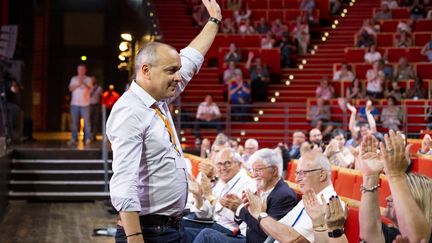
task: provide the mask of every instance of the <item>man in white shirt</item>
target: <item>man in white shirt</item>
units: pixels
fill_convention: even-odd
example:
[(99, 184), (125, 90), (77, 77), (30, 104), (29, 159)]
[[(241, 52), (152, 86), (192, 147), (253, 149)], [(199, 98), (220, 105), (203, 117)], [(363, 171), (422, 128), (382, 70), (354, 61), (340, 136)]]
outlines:
[(135, 61), (135, 71), (136, 79), (132, 83), (129, 88), (114, 105), (107, 123), (107, 135), (111, 143), (113, 152), (113, 162), (112, 166), (113, 174), (110, 184), (110, 193), (112, 204), (119, 213), (120, 219), (116, 234), (116, 242), (181, 242), (181, 235), (179, 229), (180, 220), (187, 201), (187, 171), (182, 149), (169, 110), (168, 105), (183, 91), (190, 80), (199, 70), (204, 60), (204, 56), (210, 47), (218, 31), (218, 27), (222, 18), (220, 8), (215, 0), (202, 0), (210, 16), (209, 21), (198, 35), (186, 48), (181, 50), (180, 54), (172, 47), (163, 43), (151, 42), (138, 51)]
[(80, 118), (84, 118), (84, 131), (85, 143), (87, 144), (91, 142), (91, 132), (90, 109), (90, 91), (92, 86), (90, 77), (86, 76), (87, 69), (86, 65), (80, 64), (77, 68), (77, 75), (72, 77), (69, 84), (69, 89), (71, 93), (71, 109), (72, 131), (72, 137), (68, 144), (71, 145), (76, 145), (78, 138), (78, 132), (80, 125)]
[(212, 217), (216, 223), (210, 224), (200, 224), (196, 223), (182, 222), (186, 236), (186, 242), (192, 242), (198, 233), (204, 228), (211, 228), (226, 234), (232, 235), (236, 235), (240, 233), (244, 236), (246, 233), (246, 226), (243, 222), (240, 226), (235, 221), (235, 216), (233, 211), (221, 205), (220, 201), (225, 195), (233, 194), (241, 198), (242, 192), (247, 189), (255, 191), (256, 189), (255, 182), (242, 167), (241, 157), (237, 152), (230, 148), (224, 148), (215, 157), (214, 162), (219, 178), (219, 180), (211, 191), (204, 189), (206, 188), (195, 190), (194, 182), (190, 182), (191, 191), (194, 197), (194, 204), (191, 208), (191, 212), (195, 213), (198, 219), (202, 218), (207, 219)]
[(211, 94), (209, 94), (205, 96), (205, 101), (200, 103), (197, 110), (195, 123), (194, 126), (194, 134), (196, 138), (201, 139), (201, 136), (200, 131), (201, 127), (210, 128), (216, 128), (218, 133), (222, 132), (220, 117), (221, 117), (220, 111), (218, 106), (214, 101), (213, 103), (213, 98)]
[[(328, 235), (324, 225), (315, 225), (305, 211), (304, 207), (303, 200), (298, 203), (285, 217), (278, 221), (274, 220), (273, 218), (262, 212), (261, 200), (248, 190), (246, 203), (249, 203), (248, 210), (251, 215), (258, 220), (261, 228), (270, 236), (265, 242), (272, 242), (275, 240), (278, 242), (326, 242), (322, 239), (327, 239)], [(320, 199), (322, 194), (327, 202), (330, 197), (337, 195), (331, 182), (331, 168), (328, 160), (319, 150), (302, 150), (302, 156), (299, 160), (296, 173), (296, 180), (303, 194), (307, 190), (312, 189)]]
[(252, 138), (245, 140), (244, 149), (245, 147), (244, 152), (242, 156), (243, 164), (244, 162), (245, 167), (249, 169), (251, 165), (247, 163), (249, 162), (248, 161), (249, 157), (253, 155), (259, 148), (259, 144), (257, 140), (253, 138)]

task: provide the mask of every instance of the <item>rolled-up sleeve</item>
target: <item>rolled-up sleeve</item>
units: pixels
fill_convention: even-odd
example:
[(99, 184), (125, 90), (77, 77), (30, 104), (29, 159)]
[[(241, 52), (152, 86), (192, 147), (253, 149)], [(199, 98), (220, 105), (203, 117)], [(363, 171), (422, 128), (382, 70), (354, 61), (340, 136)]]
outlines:
[(198, 73), (201, 67), (204, 60), (204, 56), (198, 51), (195, 49), (191, 47), (186, 47), (180, 51), (180, 55), (181, 63), (182, 66), (180, 70), (180, 74), (182, 78), (182, 81), (178, 83), (178, 84), (175, 95), (169, 99), (168, 98), (168, 103), (170, 103), (182, 92), (183, 92), (187, 85), (194, 75)]
[(142, 151), (143, 142), (142, 135), (143, 131), (138, 124), (142, 124), (134, 113), (132, 109), (125, 107), (113, 111), (107, 124), (107, 135), (111, 143), (113, 152), (113, 161), (112, 165), (113, 175), (110, 182), (110, 194), (112, 203), (117, 211), (141, 211), (141, 207), (137, 189), (138, 174)]

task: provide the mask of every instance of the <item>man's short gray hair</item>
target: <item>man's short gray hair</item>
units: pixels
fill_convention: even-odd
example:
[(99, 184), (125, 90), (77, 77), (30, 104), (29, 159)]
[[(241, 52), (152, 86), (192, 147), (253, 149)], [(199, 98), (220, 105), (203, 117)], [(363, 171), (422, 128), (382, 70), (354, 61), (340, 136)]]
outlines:
[(278, 170), (278, 178), (282, 177), (283, 168), (283, 163), (281, 154), (277, 151), (273, 149), (264, 148), (257, 151), (253, 154), (251, 156), (248, 160), (247, 164), (251, 166), (257, 161), (259, 160), (263, 162), (266, 166), (273, 166), (277, 168)]
[(329, 161), (327, 157), (325, 156), (320, 152), (316, 152), (315, 154), (314, 152), (314, 160), (313, 158), (314, 163), (320, 167), (325, 171), (326, 171), (327, 175), (327, 181), (331, 181), (331, 166)]
[(141, 69), (142, 65), (146, 63), (147, 64), (154, 66), (156, 66), (158, 61), (159, 56), (157, 52), (157, 49), (162, 46), (166, 46), (175, 50), (175, 48), (169, 45), (159, 42), (149, 42), (139, 49), (135, 57), (135, 67), (134, 65), (135, 71), (135, 76)]
[(239, 153), (238, 153), (233, 149), (229, 147), (225, 147), (227, 148), (224, 148), (220, 151), (217, 154), (213, 162), (215, 163), (222, 162), (224, 161), (219, 161), (221, 156), (227, 153), (228, 153), (230, 158), (231, 158), (232, 162), (242, 163), (242, 159)]

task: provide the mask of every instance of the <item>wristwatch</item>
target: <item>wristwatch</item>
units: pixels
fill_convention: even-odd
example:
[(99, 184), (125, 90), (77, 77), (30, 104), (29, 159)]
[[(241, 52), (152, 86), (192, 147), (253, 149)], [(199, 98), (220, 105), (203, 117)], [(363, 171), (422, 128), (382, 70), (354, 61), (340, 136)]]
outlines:
[(261, 220), (269, 216), (266, 212), (261, 212), (258, 217), (258, 224), (260, 224)]
[(336, 238), (341, 237), (344, 233), (344, 229), (342, 228), (340, 229), (336, 229), (332, 231), (330, 231), (328, 232), (328, 236), (331, 238)]

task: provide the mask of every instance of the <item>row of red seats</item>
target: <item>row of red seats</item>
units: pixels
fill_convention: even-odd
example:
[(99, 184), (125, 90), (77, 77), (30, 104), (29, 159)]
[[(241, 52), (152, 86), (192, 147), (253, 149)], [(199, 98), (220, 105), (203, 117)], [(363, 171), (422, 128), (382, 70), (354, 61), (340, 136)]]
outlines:
[[(283, 22), (285, 23), (291, 21), (295, 21), (298, 16), (302, 16), (306, 13), (305, 12), (298, 9), (253, 9), (250, 18), (251, 21), (257, 21), (263, 18), (270, 22), (274, 21), (275, 19), (279, 19)], [(320, 16), (320, 10), (317, 9), (313, 10), (312, 15), (314, 19), (319, 20)], [(233, 11), (231, 10), (223, 10), (222, 13), (223, 16), (234, 16)]]
[[(378, 47), (392, 47), (394, 43), (394, 38), (399, 38), (400, 34), (396, 33), (378, 33), (377, 36), (377, 43), (376, 43)], [(432, 40), (432, 32), (417, 32), (413, 34), (413, 46), (420, 47), (422, 47), (427, 43)], [(358, 35), (356, 34), (355, 33), (354, 38), (355, 38), (354, 43), (357, 43)], [(431, 24), (432, 26), (432, 22), (431, 20)]]
[[(410, 18), (410, 14), (409, 9), (404, 7), (399, 7), (401, 8), (395, 8), (390, 10), (392, 14), (392, 18), (395, 19), (406, 19)], [(375, 16), (377, 12), (381, 11), (381, 8), (374, 8), (373, 11), (373, 15)]]
[[(411, 47), (407, 48), (389, 47), (385, 47), (376, 49), (383, 55), (387, 52), (387, 61), (392, 62), (398, 62), (400, 57), (406, 56), (409, 62), (428, 62), (427, 57), (421, 54), (422, 47)], [(345, 50), (345, 61), (349, 63), (360, 63), (364, 62), (364, 56), (367, 51), (367, 48), (351, 47), (346, 47)]]
[[(392, 18), (394, 19), (382, 20), (379, 21), (380, 25), (380, 31), (383, 32), (395, 32), (397, 31), (397, 27), (400, 21), (407, 21), (407, 19), (398, 19), (394, 17)], [(425, 31), (429, 31), (431, 30), (430, 26), (432, 25), (432, 20), (430, 19), (419, 19), (414, 22), (412, 32)]]
[[(280, 48), (265, 49), (249, 47), (245, 48), (242, 47), (240, 50), (241, 51), (242, 61), (245, 62), (247, 61), (248, 55), (249, 52), (253, 52), (255, 57), (260, 57), (263, 64), (265, 64), (268, 68), (269, 73), (276, 74), (281, 74), (280, 55)], [(219, 48), (218, 61), (219, 59), (219, 70), (221, 74), (227, 66), (223, 62), (225, 55), (229, 52), (229, 48)]]
[[(217, 59), (219, 55), (219, 48), (224, 47), (228, 48), (230, 44), (231, 43), (235, 43), (238, 48), (249, 47), (255, 47), (257, 48), (261, 46), (261, 40), (262, 36), (260, 35), (253, 35), (225, 34), (218, 34), (215, 38), (215, 39), (212, 45), (206, 55), (207, 58), (212, 59)], [(219, 62), (223, 62), (222, 58)]]

